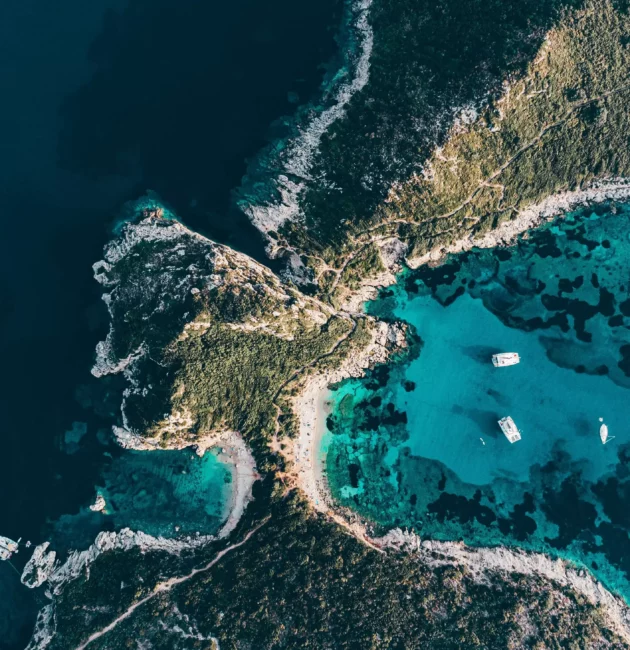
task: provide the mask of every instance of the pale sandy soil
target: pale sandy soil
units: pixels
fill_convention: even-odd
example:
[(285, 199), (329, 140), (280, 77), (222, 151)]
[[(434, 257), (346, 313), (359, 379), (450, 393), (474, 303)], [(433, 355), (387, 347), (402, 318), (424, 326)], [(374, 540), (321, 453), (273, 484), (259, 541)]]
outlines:
[(288, 468), (286, 477), (290, 484), (300, 489), (315, 510), (325, 514), (348, 530), (354, 535), (376, 550), (383, 552), (371, 542), (363, 525), (358, 518), (344, 515), (334, 506), (325, 476), (325, 462), (320, 453), (322, 438), (326, 431), (326, 419), (329, 408), (329, 386), (349, 377), (361, 377), (367, 368), (386, 361), (394, 350), (400, 350), (406, 346), (405, 326), (377, 322), (373, 331), (372, 342), (361, 351), (349, 358), (336, 369), (318, 373), (304, 378), (299, 394), (293, 399), (292, 406), (299, 423), (297, 439), (284, 439), (274, 446), (286, 459)]
[(240, 435), (235, 432), (227, 432), (220, 442), (209, 446), (218, 446), (222, 449), (218, 457), (222, 462), (226, 462), (230, 466), (232, 473), (232, 488), (228, 518), (219, 533), (220, 538), (227, 537), (234, 529), (238, 523), (247, 505), (252, 499), (252, 487), (255, 481), (260, 478), (256, 470), (255, 461), (248, 446)]
[(327, 512), (331, 504), (329, 493), (325, 480), (324, 462), (320, 453), (322, 438), (326, 431), (326, 426), (328, 387), (330, 381), (327, 375), (320, 374), (308, 379), (304, 389), (294, 403), (294, 409), (299, 415), (299, 436), (292, 448), (293, 458), (298, 485), (315, 508), (322, 512)]

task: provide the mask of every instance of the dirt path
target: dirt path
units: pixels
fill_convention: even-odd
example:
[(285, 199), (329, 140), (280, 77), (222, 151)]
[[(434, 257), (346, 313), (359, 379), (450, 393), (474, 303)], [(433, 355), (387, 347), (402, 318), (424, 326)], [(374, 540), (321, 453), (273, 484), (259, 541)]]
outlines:
[[(563, 117), (550, 124), (545, 124), (534, 138), (522, 146), (501, 165), (475, 187), (473, 191), (457, 206), (448, 212), (433, 217), (425, 221), (419, 221), (408, 219), (393, 219), (384, 221), (359, 233), (352, 239), (355, 244), (360, 243), (360, 238), (376, 230), (395, 224), (421, 225), (425, 223), (432, 223), (452, 217), (468, 206), (482, 190), (489, 187), (501, 190), (501, 201), (505, 193), (505, 188), (503, 184), (494, 182), (507, 169), (525, 153), (538, 144), (549, 132), (562, 126), (578, 111), (586, 106), (600, 101), (610, 96), (630, 89), (630, 82), (604, 92), (597, 96), (580, 101), (571, 106), (565, 113)], [(339, 269), (327, 268), (337, 273), (329, 293), (333, 293), (337, 287), (346, 268), (352, 261), (372, 243), (393, 238), (392, 233), (370, 239), (358, 249), (350, 253)], [(452, 230), (452, 228), (429, 238), (433, 239)], [(477, 219), (472, 225), (478, 223)]]
[(241, 541), (230, 546), (220, 551), (212, 561), (201, 567), (193, 569), (190, 573), (184, 576), (176, 577), (171, 578), (155, 586), (153, 592), (135, 603), (108, 625), (99, 631), (94, 633), (82, 644), (75, 649), (78, 650), (83, 650), (90, 644), (114, 629), (119, 624), (131, 616), (135, 610), (157, 596), (169, 591), (174, 587), (185, 582), (200, 573), (207, 571), (211, 568), (221, 559), (231, 551), (245, 544), (270, 518), (266, 518), (263, 522), (247, 533)]

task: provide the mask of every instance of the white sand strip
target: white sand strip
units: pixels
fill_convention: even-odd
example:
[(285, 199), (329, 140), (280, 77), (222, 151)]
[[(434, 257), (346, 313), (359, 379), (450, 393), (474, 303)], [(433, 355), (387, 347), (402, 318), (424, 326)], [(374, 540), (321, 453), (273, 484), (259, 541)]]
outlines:
[(282, 452), (290, 465), (289, 472), (297, 485), (303, 492), (316, 510), (330, 514), (333, 506), (326, 480), (324, 464), (320, 453), (322, 438), (326, 431), (326, 413), (329, 396), (329, 386), (350, 377), (364, 376), (365, 370), (377, 364), (386, 362), (392, 352), (406, 347), (405, 326), (373, 321), (372, 340), (363, 350), (348, 358), (336, 369), (316, 374), (305, 379), (301, 390), (293, 400), (292, 406), (299, 423), (298, 438), (283, 440), (285, 447)]
[(321, 458), (321, 447), (322, 439), (326, 431), (326, 405), (329, 394), (328, 386), (329, 380), (326, 374), (319, 374), (307, 380), (306, 386), (294, 402), (294, 408), (299, 415), (299, 436), (293, 448), (293, 459), (295, 466), (298, 484), (309, 500), (316, 509), (322, 512), (328, 511), (332, 504), (327, 486), (325, 482), (325, 472), (324, 463)]

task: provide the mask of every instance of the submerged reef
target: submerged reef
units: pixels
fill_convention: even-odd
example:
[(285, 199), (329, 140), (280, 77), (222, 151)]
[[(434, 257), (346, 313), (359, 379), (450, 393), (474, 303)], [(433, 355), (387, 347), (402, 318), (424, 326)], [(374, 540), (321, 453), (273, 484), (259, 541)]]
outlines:
[[(388, 372), (344, 384), (333, 394), (335, 406), (328, 418), (327, 471), (333, 494), (340, 502), (385, 525), (412, 526), (422, 537), (463, 540), (474, 545), (516, 545), (576, 560), (591, 568), (601, 580), (630, 598), (630, 568), (624, 550), (630, 538), (629, 522), (621, 513), (627, 488), (628, 442), (625, 435), (629, 383), (623, 356), (630, 339), (627, 314), (629, 207), (612, 205), (573, 213), (517, 242), (513, 247), (490, 250), (476, 249), (449, 257), (443, 265), (406, 272), (396, 287), (368, 306), (369, 312), (410, 322), (421, 340), (418, 358), (387, 366)], [(522, 431), (523, 439), (511, 447), (499, 430), (496, 421), (509, 413)], [(491, 354), (504, 349), (518, 349), (522, 362), (513, 368), (495, 369), (490, 362)], [(603, 446), (598, 435), (601, 415), (618, 438)]]
[[(404, 368), (425, 358), (432, 342), (414, 323), (400, 324), (397, 299), (407, 289), (442, 311), (475, 305), (512, 333), (553, 337), (542, 356), (556, 368), (626, 391), (629, 348), (625, 340), (627, 296), (599, 270), (621, 247), (624, 212), (607, 237), (587, 214), (566, 223), (563, 247), (544, 230), (518, 244), (525, 259), (555, 260), (559, 249), (571, 263), (557, 278), (524, 264), (520, 271), (507, 249), (469, 252), (438, 265), (445, 253), (470, 249), (477, 240), (490, 247), (577, 205), (630, 198), (627, 106), (630, 15), (612, 0), (461, 3), (457, 0), (375, 0), (347, 4), (338, 75), (328, 75), (320, 104), (298, 109), (295, 137), (271, 147), (254, 163), (236, 199), (267, 239), (269, 255), (285, 259), (285, 271), (278, 275), (250, 257), (193, 232), (155, 203), (140, 203), (93, 268), (110, 315), (110, 332), (98, 348), (93, 375), (121, 374), (127, 384), (115, 430), (119, 444), (135, 450), (237, 447), (236, 466), (247, 479), (247, 496), (217, 537), (164, 539), (129, 530), (100, 532), (95, 544), (58, 567), (41, 547), (24, 580), (47, 587), (53, 600), (41, 612), (29, 650), (77, 648), (362, 648), (630, 648), (628, 605), (593, 577), (605, 555), (623, 571), (627, 449), (620, 447), (616, 472), (580, 483), (588, 468), (557, 445), (547, 463), (532, 466), (532, 483), (544, 488), (541, 495), (527, 489), (509, 464), (498, 483), (520, 489), (492, 495), (483, 481), (463, 480), (444, 461), (408, 448), (408, 430), (427, 380), (449, 380), (440, 374), (404, 377)], [(502, 547), (474, 551), (451, 541), (461, 529), (495, 534), (470, 540), (483, 544), (524, 544), (536, 532), (568, 560), (580, 560), (573, 543), (589, 551), (590, 568)], [(327, 419), (332, 437), (351, 439), (347, 449), (328, 458), (340, 471), (321, 474), (317, 425)], [(339, 402), (330, 414), (319, 408), (327, 384), (366, 373), (366, 379), (336, 386)], [(480, 426), (496, 413), (462, 406), (453, 401), (450, 415)], [(381, 309), (366, 311), (362, 303), (402, 272), (400, 284), (382, 295)], [(387, 488), (372, 504), (361, 503), (369, 473)], [(603, 339), (615, 341), (614, 350), (588, 355), (584, 346)], [(425, 482), (411, 490), (402, 477), (407, 467)], [(399, 526), (422, 527), (433, 540), (396, 530)], [(499, 389), (482, 397), (504, 407)], [(470, 363), (484, 351), (467, 350)]]

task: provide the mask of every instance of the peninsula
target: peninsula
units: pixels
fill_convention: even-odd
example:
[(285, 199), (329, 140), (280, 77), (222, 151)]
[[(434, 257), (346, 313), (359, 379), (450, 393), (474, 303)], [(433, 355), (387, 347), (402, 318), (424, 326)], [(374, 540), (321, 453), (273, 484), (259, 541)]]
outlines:
[[(59, 564), (40, 546), (28, 571), (33, 586), (45, 585), (52, 600), (41, 611), (29, 650), (79, 648), (432, 648), (630, 648), (630, 611), (623, 597), (579, 563), (526, 549), (427, 538), (404, 524), (384, 526), (353, 507), (351, 497), (342, 506), (329, 489), (322, 439), (333, 434), (331, 389), (350, 378), (365, 377), (377, 386), (391, 364), (423, 356), (422, 332), (394, 316), (371, 313), (364, 305), (416, 269), (446, 270), (452, 255), (513, 244), (533, 229), (578, 208), (605, 209), (630, 199), (630, 82), (630, 17), (626, 3), (611, 0), (487, 1), (362, 0), (348, 5), (340, 38), (342, 67), (329, 78), (318, 101), (297, 111), (286, 140), (269, 146), (252, 163), (234, 200), (266, 238), (268, 253), (281, 272), (189, 229), (157, 201), (141, 201), (93, 267), (110, 315), (110, 333), (97, 347), (94, 376), (121, 375), (126, 383), (114, 435), (123, 447), (144, 451), (194, 448), (199, 454), (218, 446), (234, 469), (230, 512), (220, 534), (159, 538), (128, 530), (100, 533), (93, 546)], [(384, 428), (375, 424), (370, 434), (373, 445), (383, 444)], [(392, 406), (388, 415), (401, 430), (407, 420)], [(583, 232), (570, 235), (589, 247)]]

